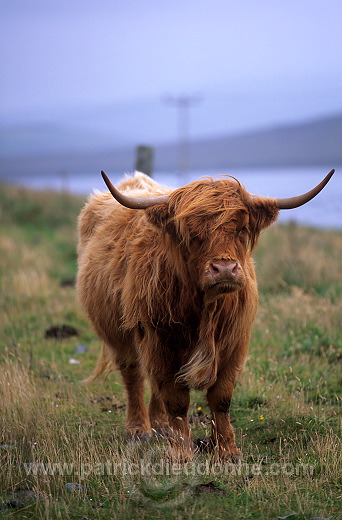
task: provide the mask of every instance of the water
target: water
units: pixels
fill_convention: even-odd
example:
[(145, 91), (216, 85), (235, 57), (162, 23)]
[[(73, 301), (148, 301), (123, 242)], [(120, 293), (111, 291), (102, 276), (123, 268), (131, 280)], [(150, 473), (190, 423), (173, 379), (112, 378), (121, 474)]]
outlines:
[[(163, 184), (173, 187), (178, 187), (192, 181), (208, 175), (215, 177), (224, 174), (230, 174), (237, 178), (246, 188), (249, 192), (258, 195), (278, 197), (288, 197), (304, 193), (319, 183), (328, 172), (320, 168), (275, 168), (271, 169), (240, 169), (232, 171), (191, 171), (182, 174), (172, 173), (154, 173), (154, 179)], [(338, 170), (328, 184), (316, 198), (300, 208), (281, 212), (279, 220), (283, 222), (290, 220), (299, 224), (323, 228), (342, 229), (342, 176)], [(95, 189), (102, 190), (106, 189), (99, 171), (86, 174), (67, 175), (66, 173), (53, 175), (46, 177), (39, 176), (19, 177), (5, 180), (37, 189), (49, 189), (70, 191), (76, 194), (87, 195)], [(107, 172), (114, 184), (120, 181), (123, 175), (119, 173), (113, 173)]]

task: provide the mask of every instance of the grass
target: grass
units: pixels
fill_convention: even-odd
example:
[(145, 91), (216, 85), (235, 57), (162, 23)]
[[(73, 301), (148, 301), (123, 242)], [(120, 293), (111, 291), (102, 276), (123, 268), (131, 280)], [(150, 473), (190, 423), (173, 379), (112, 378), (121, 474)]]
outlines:
[[(87, 387), (79, 384), (91, 371), (99, 351), (99, 342), (93, 333), (77, 301), (74, 288), (60, 283), (76, 274), (76, 219), (83, 201), (70, 195), (30, 191), (3, 185), (0, 190), (0, 410), (0, 505), (0, 517), (18, 519), (176, 519), (193, 518), (272, 519), (293, 514), (292, 519), (301, 520), (319, 517), (340, 520), (342, 491), (341, 466), (341, 343), (342, 233), (301, 228), (294, 225), (274, 226), (261, 237), (256, 256), (260, 293), (260, 305), (252, 336), (248, 362), (234, 393), (232, 413), (238, 443), (245, 458), (241, 466), (214, 466), (206, 456), (198, 455), (192, 465), (173, 466), (167, 461), (165, 441), (155, 440), (142, 445), (127, 444), (124, 437), (125, 395), (119, 374), (114, 374)], [(190, 413), (194, 437), (204, 436), (209, 428), (208, 412), (203, 393), (193, 392)], [(68, 323), (80, 330), (80, 336), (58, 341), (44, 336), (49, 326)], [(89, 347), (85, 354), (74, 354), (78, 343)], [(69, 364), (72, 357), (80, 363)]]

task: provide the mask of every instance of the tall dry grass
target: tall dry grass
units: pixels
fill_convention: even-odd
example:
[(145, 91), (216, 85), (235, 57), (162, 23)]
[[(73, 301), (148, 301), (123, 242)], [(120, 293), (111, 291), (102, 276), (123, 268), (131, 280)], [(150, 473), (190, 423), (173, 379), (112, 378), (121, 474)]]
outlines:
[[(252, 336), (249, 358), (234, 395), (232, 413), (238, 443), (244, 454), (243, 466), (237, 467), (212, 465), (207, 454), (197, 454), (192, 464), (173, 467), (166, 457), (167, 447), (164, 439), (155, 439), (146, 444), (128, 444), (124, 438), (125, 395), (121, 380), (116, 373), (85, 388), (80, 381), (90, 373), (99, 351), (99, 342), (92, 332), (77, 302), (73, 287), (61, 287), (61, 280), (75, 273), (75, 221), (82, 201), (54, 194), (43, 194), (9, 188), (0, 190), (0, 282), (1, 286), (0, 339), (1, 358), (0, 381), (0, 504), (8, 504), (12, 493), (31, 490), (34, 494), (13, 509), (4, 506), (0, 512), (5, 518), (64, 519), (153, 518), (274, 518), (297, 512), (296, 520), (317, 516), (340, 519), (341, 479), (341, 280), (342, 233), (303, 229), (292, 225), (273, 227), (261, 237), (256, 257), (260, 283), (260, 305)], [(210, 427), (204, 394), (193, 392), (190, 414), (194, 437), (204, 436)], [(82, 335), (61, 341), (45, 338), (45, 331), (51, 324), (68, 323), (80, 329)], [(88, 345), (87, 353), (75, 357), (75, 348), (80, 343)], [(80, 484), (79, 490), (65, 487), (67, 483)], [(68, 363), (74, 356), (80, 364)]]

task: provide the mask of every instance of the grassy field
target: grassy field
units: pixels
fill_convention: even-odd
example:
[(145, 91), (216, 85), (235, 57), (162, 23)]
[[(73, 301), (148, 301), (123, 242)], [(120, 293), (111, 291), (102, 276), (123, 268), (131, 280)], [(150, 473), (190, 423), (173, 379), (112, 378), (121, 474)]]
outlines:
[[(261, 237), (255, 257), (259, 279), (260, 305), (252, 336), (248, 361), (235, 392), (232, 407), (232, 419), (244, 458), (240, 466), (212, 464), (208, 456), (197, 455), (193, 464), (173, 465), (167, 461), (165, 441), (159, 439), (143, 444), (127, 444), (124, 436), (125, 394), (119, 375), (115, 373), (88, 386), (79, 383), (92, 371), (100, 346), (77, 301), (74, 287), (66, 282), (76, 273), (76, 218), (84, 201), (69, 195), (30, 191), (4, 186), (0, 188), (0, 265), (1, 288), (0, 337), (0, 517), (20, 519), (217, 519), (275, 519), (281, 517), (301, 520), (322, 517), (334, 520), (342, 518), (341, 453), (342, 233), (300, 228), (295, 225), (274, 226)], [(204, 394), (193, 392), (190, 418), (194, 437), (204, 436), (210, 427)], [(48, 328), (63, 324), (78, 328), (79, 335), (61, 339), (46, 337)], [(85, 353), (75, 353), (79, 344), (88, 347)]]

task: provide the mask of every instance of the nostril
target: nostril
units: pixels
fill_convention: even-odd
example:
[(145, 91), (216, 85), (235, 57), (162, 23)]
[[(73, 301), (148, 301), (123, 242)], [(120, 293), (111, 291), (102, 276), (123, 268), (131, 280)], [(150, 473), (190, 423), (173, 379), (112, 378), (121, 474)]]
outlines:
[(231, 268), (231, 273), (235, 276), (237, 275), (239, 270), (239, 266), (238, 263), (235, 263)]
[(220, 273), (220, 269), (217, 264), (211, 263), (209, 266), (209, 268), (210, 272), (214, 275), (218, 275)]

